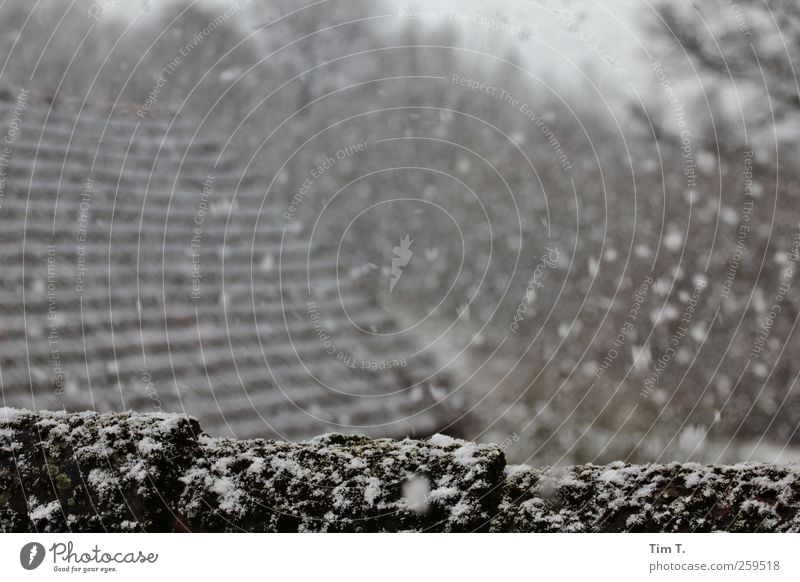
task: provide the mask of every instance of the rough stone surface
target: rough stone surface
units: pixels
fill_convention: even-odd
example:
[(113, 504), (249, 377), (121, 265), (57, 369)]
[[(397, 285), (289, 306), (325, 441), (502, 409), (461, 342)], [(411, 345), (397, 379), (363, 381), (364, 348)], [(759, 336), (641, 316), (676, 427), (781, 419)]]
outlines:
[(472, 531), (486, 527), (498, 505), (502, 491), (504, 459), (498, 448), (438, 437), (431, 441), (393, 440), (336, 435), (326, 435), (301, 444), (263, 441), (203, 440), (204, 453), (184, 476), (186, 488), (181, 499), (181, 508), (196, 530), (225, 531)]
[(506, 494), (492, 528), (496, 531), (537, 532), (704, 532), (721, 531), (744, 532), (800, 532), (800, 467), (759, 464), (743, 464), (732, 466), (711, 466), (695, 464), (633, 465), (618, 462), (604, 466), (587, 465), (561, 469), (540, 470), (523, 466), (507, 468)]
[(197, 421), (168, 414), (113, 414), (41, 412), (37, 414), (0, 408), (0, 530), (36, 532), (91, 531), (174, 531), (186, 529), (173, 509), (182, 489), (180, 480), (197, 453), (196, 436), (201, 431)]
[(800, 467), (769, 465), (706, 466), (697, 464), (580, 466), (556, 470), (507, 465), (500, 446), (480, 445), (440, 435), (423, 441), (379, 439), (329, 434), (301, 443), (211, 438), (203, 433), (197, 421), (180, 415), (37, 412), (0, 409), (0, 530), (22, 532), (91, 531), (447, 531), (541, 532), (690, 531), (800, 531)]

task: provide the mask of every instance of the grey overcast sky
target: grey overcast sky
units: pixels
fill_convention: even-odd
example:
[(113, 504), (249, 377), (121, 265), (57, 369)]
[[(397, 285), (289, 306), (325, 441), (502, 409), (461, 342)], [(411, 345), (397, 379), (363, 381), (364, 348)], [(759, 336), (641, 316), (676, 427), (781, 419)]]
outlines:
[[(604, 96), (613, 101), (614, 95), (631, 97), (634, 89), (644, 96), (653, 94), (654, 86), (653, 77), (648, 65), (652, 58), (647, 55), (647, 50), (652, 47), (652, 40), (643, 34), (641, 23), (652, 11), (648, 2), (624, 0), (508, 0), (501, 2), (486, 0), (392, 0), (398, 12), (413, 10), (429, 15), (438, 12), (446, 12), (456, 18), (462, 38), (471, 48), (503, 57), (512, 46), (526, 67), (534, 74), (543, 77), (558, 90), (569, 90), (585, 86), (581, 78), (583, 72), (600, 82)], [(113, 10), (118, 17), (129, 18), (144, 10), (155, 10), (159, 3), (153, 0), (128, 0), (115, 2)], [(223, 6), (233, 4), (235, 0), (204, 0), (207, 5)], [(495, 23), (507, 24), (513, 32), (504, 34), (491, 27)], [(298, 0), (297, 7), (314, 4), (317, 0)], [(515, 31), (521, 28), (527, 32), (522, 39)]]

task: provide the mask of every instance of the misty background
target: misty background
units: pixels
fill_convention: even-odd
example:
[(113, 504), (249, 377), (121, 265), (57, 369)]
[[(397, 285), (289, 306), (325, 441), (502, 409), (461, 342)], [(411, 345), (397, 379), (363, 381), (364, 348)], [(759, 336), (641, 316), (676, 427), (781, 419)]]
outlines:
[[(800, 48), (800, 7), (792, 1), (633, 2), (490, 2), (293, 1), (121, 3), (78, 0), (53, 3), (7, 0), (0, 4), (0, 92), (11, 103), (23, 88), (54, 112), (92, 110), (145, 122), (189, 124), (197, 138), (220, 145), (217, 170), (237, 175), (237, 187), (255, 188), (269, 202), (305, 226), (310, 249), (336, 254), (337, 275), (376, 299), (392, 317), (391, 327), (366, 330), (373, 334), (412, 334), (448, 385), (441, 401), (457, 399), (459, 411), (451, 426), (464, 438), (504, 443), (512, 461), (542, 464), (627, 461), (784, 461), (798, 458), (800, 411), (796, 327), (800, 303), (794, 272), (800, 257), (797, 147), (800, 91), (792, 57)], [(238, 204), (235, 191), (218, 194), (217, 212), (228, 212)], [(2, 305), (7, 318), (18, 306)]]

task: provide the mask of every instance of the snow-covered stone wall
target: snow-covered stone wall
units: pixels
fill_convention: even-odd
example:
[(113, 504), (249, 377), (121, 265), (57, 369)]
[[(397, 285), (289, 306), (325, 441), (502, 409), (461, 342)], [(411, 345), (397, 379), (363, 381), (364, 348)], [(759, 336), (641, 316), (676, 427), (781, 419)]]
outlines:
[(197, 421), (178, 415), (39, 412), (0, 409), (0, 531), (38, 532), (71, 531), (700, 531), (800, 531), (800, 467), (750, 464), (733, 466), (671, 465), (634, 466), (621, 463), (555, 469), (507, 466), (501, 447), (480, 445), (439, 435), (425, 441), (376, 439), (328, 434), (302, 443), (212, 438), (203, 433)]

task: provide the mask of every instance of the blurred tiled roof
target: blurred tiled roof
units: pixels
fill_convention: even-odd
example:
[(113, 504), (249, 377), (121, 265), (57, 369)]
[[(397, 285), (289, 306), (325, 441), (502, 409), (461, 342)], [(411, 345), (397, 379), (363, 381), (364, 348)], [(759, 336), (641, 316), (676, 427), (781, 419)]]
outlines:
[[(337, 264), (335, 251), (310, 243), (308, 225), (283, 217), (287, 207), (265, 200), (266, 177), (248, 176), (242, 180), (234, 160), (218, 156), (223, 138), (194, 137), (193, 127), (164, 121), (57, 108), (31, 102), (22, 111), (9, 101), (0, 103), (0, 140), (8, 138), (6, 157), (0, 161), (0, 373), (3, 405), (40, 409), (159, 410), (195, 414), (211, 434), (298, 438), (333, 430), (391, 436), (432, 433), (455, 418), (443, 388), (447, 383), (408, 334), (373, 334), (393, 327), (392, 317), (374, 299), (356, 288)], [(344, 362), (352, 356), (355, 367)]]

